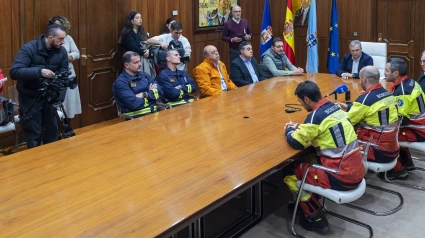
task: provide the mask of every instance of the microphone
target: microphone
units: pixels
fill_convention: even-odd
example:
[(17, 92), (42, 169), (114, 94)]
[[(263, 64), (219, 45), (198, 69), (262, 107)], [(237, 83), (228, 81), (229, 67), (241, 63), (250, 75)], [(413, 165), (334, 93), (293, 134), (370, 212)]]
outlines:
[(345, 84), (341, 84), (343, 85), (338, 86), (334, 91), (324, 96), (327, 97), (334, 94), (341, 94), (346, 92), (349, 91), (347, 85)]

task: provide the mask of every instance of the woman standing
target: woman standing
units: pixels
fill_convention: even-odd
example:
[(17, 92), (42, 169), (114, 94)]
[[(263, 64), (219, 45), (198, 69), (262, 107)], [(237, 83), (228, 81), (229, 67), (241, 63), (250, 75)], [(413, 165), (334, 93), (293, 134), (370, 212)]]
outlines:
[(170, 27), (172, 23), (176, 21), (174, 18), (168, 18), (166, 21), (164, 28), (161, 34), (166, 34), (170, 33)]
[[(56, 15), (49, 20), (49, 24), (57, 24), (61, 25), (65, 28), (67, 35), (64, 40), (64, 44), (62, 45), (68, 53), (69, 67), (69, 72), (71, 72), (69, 78), (74, 80), (76, 85), (77, 81), (75, 71), (72, 62), (80, 58), (80, 53), (73, 39), (69, 34), (70, 29), (71, 25), (69, 21), (63, 16)], [(76, 114), (81, 114), (82, 110), (81, 105), (80, 95), (78, 85), (73, 89), (67, 88), (63, 104), (68, 118), (74, 118)]]
[(120, 35), (119, 42), (123, 47), (123, 53), (130, 51), (136, 52), (143, 57), (143, 71), (154, 77), (150, 61), (148, 60), (149, 54), (148, 44), (146, 44), (146, 41), (149, 37), (147, 33), (142, 25), (142, 17), (140, 13), (133, 11), (126, 17), (125, 22)]

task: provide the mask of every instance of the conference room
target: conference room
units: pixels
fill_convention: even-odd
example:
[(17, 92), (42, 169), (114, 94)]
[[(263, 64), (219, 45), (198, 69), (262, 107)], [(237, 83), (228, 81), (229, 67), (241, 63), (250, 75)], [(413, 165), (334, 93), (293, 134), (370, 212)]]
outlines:
[[(12, 112), (8, 122), (0, 126), (0, 168), (1, 174), (0, 237), (294, 237), (421, 237), (425, 180), (423, 172), (425, 153), (420, 139), (412, 140), (409, 133), (399, 136), (393, 134), (409, 129), (402, 117), (419, 124), (422, 114), (402, 113), (387, 118), (394, 121), (395, 129), (381, 125), (372, 136), (357, 139), (358, 128), (343, 122), (344, 134), (343, 149), (337, 152), (338, 161), (349, 161), (354, 151), (358, 154), (356, 161), (364, 167), (351, 175), (361, 176), (356, 185), (344, 190), (310, 184), (312, 180), (297, 175), (295, 189), (306, 190), (298, 193), (288, 186), (285, 177), (294, 172), (294, 166), (325, 150), (327, 142), (301, 141), (301, 130), (314, 123), (307, 123), (316, 102), (296, 89), (310, 81), (318, 86), (321, 104), (328, 105), (349, 121), (360, 104), (357, 100), (369, 92), (367, 86), (376, 75), (375, 68), (380, 73), (375, 87), (385, 91), (399, 109), (415, 101), (398, 94), (402, 86), (413, 85), (411, 93), (421, 97), (421, 83), (425, 70), (425, 17), (422, 13), (425, 6), (424, 1), (366, 0), (349, 1), (337, 0), (211, 0), (106, 0), (102, 1), (30, 0), (2, 1), (1, 13), (4, 19), (0, 27), (0, 64), (1, 96), (11, 101)], [(155, 106), (149, 114), (132, 118), (124, 117), (111, 89), (117, 80), (133, 63), (123, 61), (126, 24), (134, 27), (136, 36), (160, 39), (174, 35), (190, 42), (190, 59), (182, 72), (196, 82), (196, 92), (186, 91), (191, 100), (179, 106)], [(67, 95), (62, 107), (44, 102), (39, 106), (49, 105), (49, 113), (55, 115), (52, 123), (43, 123), (31, 143), (26, 123), (35, 121), (36, 100), (24, 90), (31, 79), (50, 78), (62, 79), (52, 68), (73, 66), (73, 77), (61, 76), (73, 82), (66, 86)], [(301, 75), (276, 76), (230, 90), (231, 69), (239, 59), (242, 66), (257, 62), (261, 65), (264, 52), (272, 48), (274, 38), (282, 38), (284, 54)], [(226, 87), (219, 83), (221, 92), (207, 97), (193, 69), (210, 59), (211, 54), (219, 55), (218, 78), (227, 82)], [(24, 58), (30, 44), (44, 39), (47, 57), (61, 57), (63, 64), (38, 64), (39, 70), (31, 78), (21, 70)], [(408, 153), (401, 149), (389, 163), (370, 162), (371, 151), (385, 144), (386, 135), (393, 135), (392, 148), (409, 148)], [(145, 68), (152, 62), (142, 43), (139, 63), (152, 80), (165, 71), (160, 68)], [(316, 222), (314, 209), (309, 216), (305, 212), (305, 193), (320, 202), (319, 217), (326, 217), (327, 224)], [(236, 38), (251, 42), (252, 59), (244, 59), (245, 48), (239, 50)], [(240, 35), (224, 36), (238, 23), (249, 24)], [(340, 175), (345, 167), (325, 168), (326, 173)], [(54, 85), (45, 80), (48, 90), (33, 87), (33, 92), (49, 92)], [(400, 158), (407, 153), (413, 158), (414, 168)], [(166, 24), (168, 17), (177, 20), (183, 29), (172, 28), (179, 24)], [(407, 70), (398, 67), (398, 61), (386, 61), (401, 58)], [(362, 65), (367, 54), (373, 61), (372, 65)], [(214, 46), (218, 52), (206, 52), (205, 46)], [(79, 110), (73, 111), (71, 102), (79, 102)], [(418, 100), (415, 109), (422, 113), (422, 104)], [(404, 170), (392, 173), (399, 162)], [(242, 54), (231, 60), (232, 51)], [(316, 164), (309, 171), (324, 169)], [(57, 132), (48, 130), (57, 123)], [(163, 91), (167, 87), (155, 80)], [(149, 102), (151, 96), (141, 94)], [(349, 61), (349, 71), (343, 64)]]

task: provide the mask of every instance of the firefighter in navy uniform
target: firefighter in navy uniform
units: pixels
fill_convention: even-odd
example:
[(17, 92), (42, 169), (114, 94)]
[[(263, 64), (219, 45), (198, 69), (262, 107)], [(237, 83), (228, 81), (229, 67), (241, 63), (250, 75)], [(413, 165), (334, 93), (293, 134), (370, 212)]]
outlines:
[[(337, 105), (331, 102), (326, 98), (322, 98), (319, 88), (314, 82), (308, 80), (299, 84), (295, 92), (298, 100), (307, 111), (311, 112), (305, 120), (303, 124), (297, 124), (290, 122), (285, 125), (285, 132), (288, 143), (295, 149), (303, 150), (310, 143), (316, 150), (316, 155), (301, 163), (296, 163), (294, 167), (294, 175), (288, 175), (283, 179), (295, 196), (299, 190), (296, 185), (296, 181), (301, 179), (309, 164), (314, 163), (319, 163), (328, 168), (337, 169), (340, 163), (343, 154), (345, 154), (338, 175), (327, 173), (324, 171), (311, 168), (306, 178), (306, 183), (336, 190), (345, 191), (356, 188), (361, 182), (364, 176), (365, 170), (362, 160), (362, 155), (357, 140), (357, 136), (354, 129), (345, 112)], [(300, 198), (300, 206), (304, 213), (300, 218), (299, 222), (302, 227), (308, 230), (320, 232), (325, 232), (329, 229), (328, 222), (323, 212), (322, 206), (315, 195), (304, 190)]]
[(368, 154), (368, 160), (379, 163), (388, 163), (396, 159), (399, 154), (399, 146), (394, 137), (397, 136), (398, 120), (397, 100), (392, 94), (382, 87), (379, 81), (380, 77), (379, 70), (374, 66), (366, 66), (360, 70), (360, 84), (364, 91), (353, 103), (338, 103), (343, 109), (348, 111), (348, 117), (354, 126), (356, 124), (358, 137), (360, 144), (366, 144), (373, 135), (372, 143), (376, 144), (379, 139), (379, 144), (370, 147)]
[[(398, 137), (399, 141), (418, 142), (425, 142), (425, 104), (424, 99), (425, 95), (419, 84), (407, 76), (407, 66), (403, 59), (397, 58), (391, 58), (386, 65), (385, 74), (387, 81), (394, 83), (393, 93), (397, 100), (399, 114), (403, 116), (403, 120), (400, 128)], [(407, 171), (415, 170), (416, 168), (413, 162), (408, 148), (400, 147), (400, 156), (396, 166), (391, 171), (387, 172), (387, 177), (390, 179), (405, 179), (409, 176)], [(382, 173), (379, 177), (383, 177)]]
[(177, 65), (181, 63), (180, 59), (181, 57), (177, 50), (168, 50), (166, 56), (167, 64), (167, 68), (162, 71), (157, 78), (158, 83), (162, 88), (164, 92), (164, 97), (170, 106), (174, 106), (181, 105), (192, 101), (190, 94), (196, 92), (197, 86), (193, 79), (184, 71), (177, 69)]
[(127, 51), (122, 58), (124, 69), (112, 86), (112, 91), (117, 104), (120, 108), (122, 113), (127, 116), (134, 117), (138, 117), (158, 111), (157, 102), (162, 96), (162, 89), (154, 80), (151, 76), (144, 72), (142, 72), (142, 65), (140, 56), (137, 52)]

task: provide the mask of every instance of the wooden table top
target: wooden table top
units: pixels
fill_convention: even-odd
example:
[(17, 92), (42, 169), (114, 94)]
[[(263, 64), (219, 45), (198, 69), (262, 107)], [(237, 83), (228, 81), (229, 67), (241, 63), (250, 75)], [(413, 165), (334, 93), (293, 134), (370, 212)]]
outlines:
[(246, 184), (267, 173), (299, 153), (288, 145), (284, 137), (283, 125), (288, 121), (302, 122), (308, 113), (304, 110), (289, 114), (285, 113), (284, 103), (298, 103), (294, 94), (296, 86), (305, 79), (316, 80), (324, 95), (343, 83), (348, 83), (353, 98), (361, 90), (357, 80), (343, 81), (334, 75), (322, 74), (307, 74), (303, 76), (274, 78), (169, 110), (125, 122), (5, 157), (0, 160), (0, 237), (115, 237), (120, 236), (147, 237), (162, 236), (185, 221), (193, 220), (214, 203), (240, 190)]

